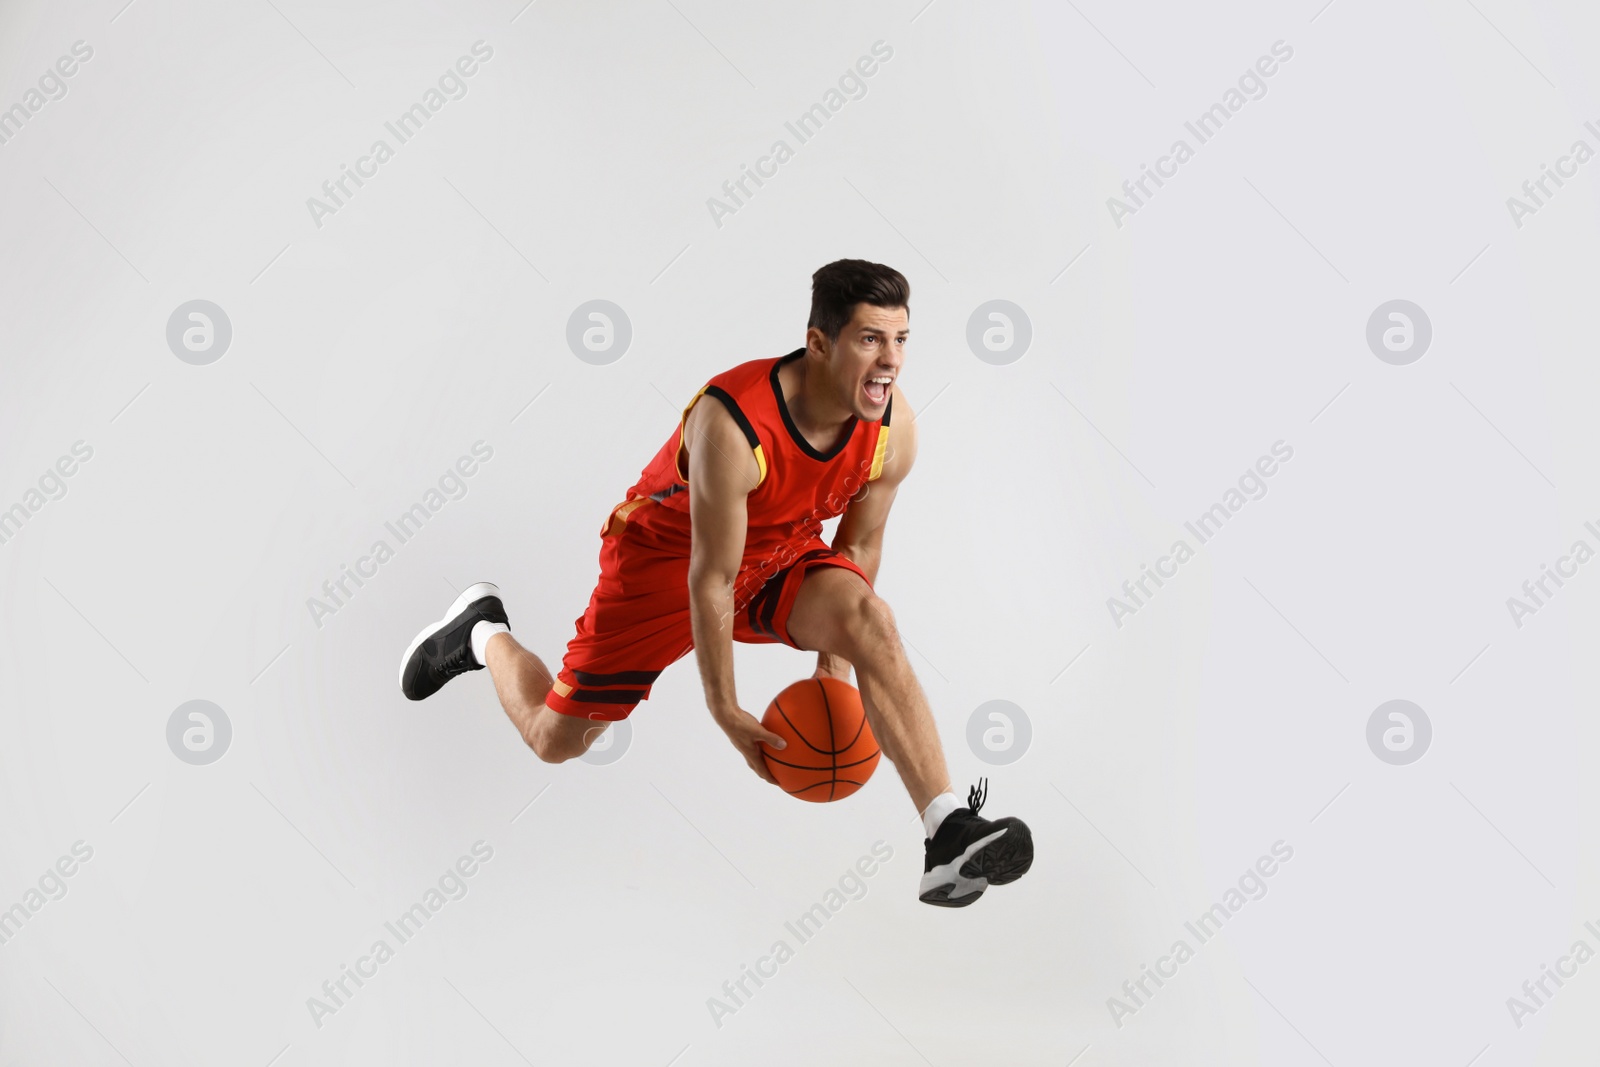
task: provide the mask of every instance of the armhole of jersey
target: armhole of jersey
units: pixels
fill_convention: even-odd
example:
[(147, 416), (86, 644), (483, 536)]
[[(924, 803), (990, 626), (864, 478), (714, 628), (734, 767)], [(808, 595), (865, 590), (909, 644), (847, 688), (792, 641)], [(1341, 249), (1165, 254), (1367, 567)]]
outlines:
[(767, 474), (767, 462), (760, 440), (753, 427), (731, 395), (719, 386), (708, 384), (702, 388), (685, 408), (680, 421), (680, 430), (675, 458), (675, 472), (680, 483), (687, 484), (687, 473), (683, 468), (684, 450), (684, 435), (689, 412), (702, 395), (714, 396), (726, 407), (745, 437), (758, 464), (758, 486), (764, 481)]
[(886, 452), (890, 434), (890, 418), (892, 411), (892, 394), (880, 423), (880, 425), (873, 458), (867, 481), (877, 480), (881, 475), (886, 456)]

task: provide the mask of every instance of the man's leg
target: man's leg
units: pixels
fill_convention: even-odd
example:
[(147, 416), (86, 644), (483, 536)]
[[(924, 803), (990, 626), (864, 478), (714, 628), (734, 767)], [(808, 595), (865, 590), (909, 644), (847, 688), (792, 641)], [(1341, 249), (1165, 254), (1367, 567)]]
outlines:
[[(556, 679), (543, 662), (513, 639), (498, 587), (491, 583), (476, 583), (458, 596), (444, 617), (421, 631), (403, 654), (399, 679), (402, 692), (410, 700), (425, 700), (456, 676), (488, 667), (502, 706), (528, 746), (545, 762), (558, 763), (583, 755), (608, 726), (608, 720), (624, 716), (648, 693), (648, 685), (659, 672), (631, 671), (616, 675), (587, 675), (580, 680), (585, 689), (598, 690), (588, 705), (571, 703), (572, 683)], [(592, 642), (593, 634), (584, 627), (595, 615), (599, 589), (574, 642)], [(607, 637), (629, 652), (637, 647), (625, 629)], [(553, 693), (560, 711), (548, 706)], [(584, 643), (584, 652), (596, 651)]]
[(522, 646), (508, 633), (495, 633), (485, 645), (485, 660), (503, 708), (529, 747), (545, 762), (558, 763), (583, 755), (610, 723), (556, 713), (545, 704), (553, 683), (553, 675), (536, 655)]
[(854, 666), (867, 717), (885, 755), (893, 762), (922, 817), (926, 834), (924, 871), (919, 886), (919, 900), (936, 906), (963, 907), (976, 901), (988, 887), (1016, 881), (1031, 867), (1033, 856), (1032, 834), (1024, 822), (1011, 816), (992, 821), (978, 815), (987, 790), (973, 789), (966, 808), (956, 807), (940, 741), (926, 699), (906, 657), (890, 610), (858, 573), (839, 566), (818, 566), (804, 573), (787, 621), (788, 636), (800, 647), (839, 655)]
[(854, 667), (869, 723), (884, 753), (894, 765), (920, 814), (936, 797), (952, 788), (942, 746), (926, 697), (908, 661), (890, 609), (857, 573), (841, 567), (825, 566), (811, 569), (802, 580), (787, 622), (788, 635), (803, 649), (828, 652), (841, 656)]

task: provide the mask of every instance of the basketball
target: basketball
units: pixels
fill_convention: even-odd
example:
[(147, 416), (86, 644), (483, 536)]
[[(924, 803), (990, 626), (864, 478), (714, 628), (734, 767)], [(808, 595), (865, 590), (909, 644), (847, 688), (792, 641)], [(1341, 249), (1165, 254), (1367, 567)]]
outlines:
[(788, 746), (779, 753), (763, 747), (765, 763), (782, 788), (791, 795), (811, 802), (830, 802), (850, 796), (870, 778), (878, 763), (881, 752), (869, 725), (859, 692), (849, 683), (833, 678), (808, 678), (786, 687), (768, 706), (761, 721), (764, 728), (784, 738)]

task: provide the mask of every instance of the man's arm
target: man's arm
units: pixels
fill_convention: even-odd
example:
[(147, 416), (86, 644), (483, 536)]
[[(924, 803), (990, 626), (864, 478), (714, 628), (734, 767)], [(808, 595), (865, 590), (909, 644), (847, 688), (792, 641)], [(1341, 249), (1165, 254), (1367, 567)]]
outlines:
[[(875, 583), (880, 562), (884, 528), (899, 485), (909, 472), (915, 460), (917, 444), (915, 414), (896, 385), (892, 396), (894, 417), (883, 467), (879, 478), (867, 484), (863, 494), (847, 504), (831, 546), (861, 567), (870, 583)], [(851, 666), (839, 656), (819, 652), (817, 674), (848, 680)]]
[(777, 785), (761, 756), (760, 741), (777, 750), (785, 747), (782, 739), (764, 730), (757, 719), (740, 708), (736, 697), (733, 666), (734, 587), (741, 565), (747, 530), (747, 495), (759, 482), (759, 468), (742, 431), (726, 407), (714, 397), (703, 397), (693, 407), (685, 423), (684, 439), (688, 447), (691, 548), (688, 578), (691, 622), (696, 655), (709, 710), (757, 775)]

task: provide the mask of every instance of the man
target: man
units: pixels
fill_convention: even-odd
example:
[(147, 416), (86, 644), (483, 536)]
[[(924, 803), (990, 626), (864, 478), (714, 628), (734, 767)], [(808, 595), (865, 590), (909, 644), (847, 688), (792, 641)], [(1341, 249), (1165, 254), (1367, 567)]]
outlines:
[[(958, 908), (1025, 873), (1033, 862), (1031, 832), (1018, 818), (981, 819), (984, 791), (971, 789), (966, 808), (957, 803), (929, 705), (904, 652), (890, 609), (873, 591), (887, 514), (916, 453), (915, 418), (897, 384), (909, 334), (909, 283), (892, 268), (860, 260), (839, 260), (816, 271), (805, 347), (782, 357), (747, 362), (713, 377), (685, 407), (680, 423), (602, 527), (601, 577), (557, 675), (512, 638), (497, 587), (484, 582), (465, 591), (441, 620), (418, 635), (401, 661), (400, 688), (413, 701), (428, 697), (456, 674), (488, 666), (502, 706), (538, 757), (554, 764), (583, 754), (609, 722), (627, 718), (665, 668), (694, 648), (710, 712), (754, 772), (775, 785), (761, 751), (785, 746), (737, 702), (731, 642), (780, 642), (819, 653), (816, 675), (848, 680), (853, 666), (871, 729), (922, 816), (926, 835), (921, 901)], [(831, 547), (820, 539), (823, 520), (843, 514)]]

